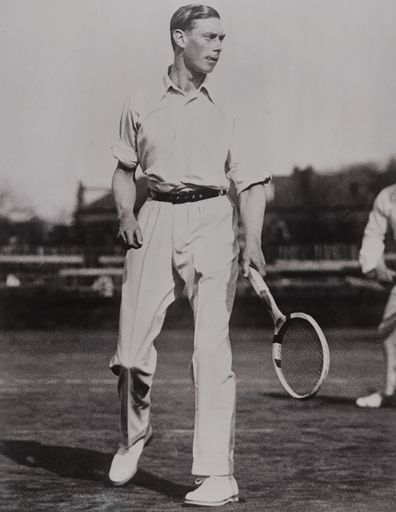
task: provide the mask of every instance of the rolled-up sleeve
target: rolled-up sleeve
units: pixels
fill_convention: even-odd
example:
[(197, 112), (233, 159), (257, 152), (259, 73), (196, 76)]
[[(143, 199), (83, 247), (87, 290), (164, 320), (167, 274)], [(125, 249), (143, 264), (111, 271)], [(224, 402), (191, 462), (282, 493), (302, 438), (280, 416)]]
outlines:
[(137, 135), (139, 115), (137, 111), (133, 106), (132, 101), (128, 100), (124, 105), (121, 116), (120, 125), (119, 137), (118, 141), (113, 144), (111, 149), (114, 157), (125, 166), (129, 168), (134, 169), (138, 166), (139, 162), (137, 146)]
[(270, 182), (272, 178), (270, 173), (262, 167), (259, 156), (260, 144), (259, 140), (253, 140), (256, 134), (244, 134), (240, 132), (240, 127), (234, 117), (233, 122), (231, 144), (228, 152), (227, 165), (227, 176), (234, 184), (238, 194), (244, 190), (255, 184), (262, 183), (266, 184)]
[(375, 268), (383, 255), (385, 246), (384, 241), (388, 226), (390, 211), (389, 213), (390, 205), (386, 189), (377, 196), (372, 210), (369, 216), (368, 222), (365, 229), (360, 252), (359, 259), (363, 273), (366, 273)]

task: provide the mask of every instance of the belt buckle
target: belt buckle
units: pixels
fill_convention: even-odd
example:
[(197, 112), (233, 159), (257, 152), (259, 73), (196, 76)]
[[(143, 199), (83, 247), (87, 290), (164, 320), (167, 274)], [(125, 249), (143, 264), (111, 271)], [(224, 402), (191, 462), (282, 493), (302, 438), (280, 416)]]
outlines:
[(180, 191), (171, 190), (169, 193), (170, 195), (171, 202), (174, 204), (180, 203), (182, 199), (182, 195)]

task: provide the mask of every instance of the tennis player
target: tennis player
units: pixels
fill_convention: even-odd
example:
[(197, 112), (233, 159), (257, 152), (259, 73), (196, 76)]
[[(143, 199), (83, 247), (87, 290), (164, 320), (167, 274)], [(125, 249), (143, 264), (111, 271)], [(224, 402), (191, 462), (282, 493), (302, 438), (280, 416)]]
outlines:
[(385, 234), (391, 229), (394, 239), (396, 239), (396, 184), (382, 190), (376, 198), (365, 230), (360, 253), (360, 261), (363, 273), (372, 278), (391, 288), (389, 296), (378, 331), (379, 336), (384, 339), (383, 348), (385, 367), (385, 380), (383, 389), (357, 399), (356, 404), (360, 407), (368, 407), (377, 408), (388, 404), (395, 391), (396, 381), (396, 286), (394, 285), (396, 273), (387, 267), (384, 257), (385, 241)]
[[(250, 265), (265, 275), (265, 262), (261, 247), (261, 236), (265, 205), (264, 184), (271, 179), (248, 155), (243, 156), (236, 117), (224, 97), (225, 91), (217, 91), (207, 78), (216, 66), (221, 54), (225, 35), (218, 12), (211, 7), (196, 4), (180, 7), (171, 18), (170, 31), (175, 60), (158, 83), (146, 84), (127, 101), (122, 113), (119, 140), (112, 149), (118, 163), (113, 178), (113, 192), (119, 217), (119, 235), (128, 249), (125, 262), (117, 349), (110, 366), (119, 377), (118, 385), (121, 407), (121, 443), (110, 468), (109, 479), (116, 485), (123, 485), (134, 476), (143, 447), (151, 438), (150, 396), (157, 356), (153, 343), (161, 329), (167, 308), (184, 289), (193, 309), (195, 325), (192, 365), (195, 394), (195, 420), (192, 473), (198, 477), (196, 489), (185, 496), (186, 504), (216, 506), (238, 500), (238, 487), (234, 474), (235, 377), (232, 368), (229, 323), (238, 274), (237, 211), (228, 194), (231, 182), (235, 187), (239, 204), (239, 219), (242, 229), (240, 258), (245, 277)], [(148, 198), (136, 219), (133, 211), (136, 196), (135, 171), (139, 165), (148, 179)], [(246, 101), (250, 91), (246, 88)], [(173, 416), (177, 423), (177, 410)]]

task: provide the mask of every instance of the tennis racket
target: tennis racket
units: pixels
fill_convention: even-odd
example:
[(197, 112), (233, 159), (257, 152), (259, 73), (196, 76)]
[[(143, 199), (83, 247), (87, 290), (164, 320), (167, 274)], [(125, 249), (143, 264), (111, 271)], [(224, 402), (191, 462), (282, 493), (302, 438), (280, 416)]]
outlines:
[(330, 365), (330, 355), (326, 337), (317, 322), (308, 314), (297, 312), (285, 315), (279, 309), (268, 287), (256, 269), (250, 268), (248, 278), (251, 284), (265, 306), (274, 323), (274, 333), (272, 351), (272, 358), (277, 377), (288, 394), (297, 399), (308, 399), (314, 396), (327, 377)]

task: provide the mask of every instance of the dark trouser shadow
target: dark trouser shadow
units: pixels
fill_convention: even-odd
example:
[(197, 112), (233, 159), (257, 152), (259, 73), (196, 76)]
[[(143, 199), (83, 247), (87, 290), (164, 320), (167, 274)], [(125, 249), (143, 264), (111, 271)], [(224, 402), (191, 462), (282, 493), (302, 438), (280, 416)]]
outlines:
[[(10, 459), (14, 460), (17, 464), (31, 468), (42, 468), (63, 477), (101, 482), (106, 486), (111, 485), (108, 479), (108, 472), (111, 463), (112, 455), (88, 449), (63, 446), (45, 445), (36, 441), (12, 440), (0, 440), (0, 453)], [(191, 490), (190, 486), (179, 484), (160, 477), (143, 470), (139, 470), (135, 476), (128, 485), (134, 485), (154, 491), (176, 499), (183, 498), (186, 493)]]

